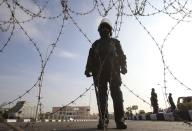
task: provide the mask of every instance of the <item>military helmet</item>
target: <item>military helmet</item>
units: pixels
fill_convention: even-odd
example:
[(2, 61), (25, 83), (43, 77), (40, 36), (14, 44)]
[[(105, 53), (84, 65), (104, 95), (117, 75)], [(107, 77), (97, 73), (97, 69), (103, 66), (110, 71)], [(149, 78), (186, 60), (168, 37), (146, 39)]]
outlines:
[(110, 31), (110, 36), (112, 36), (112, 25), (111, 21), (107, 18), (103, 18), (100, 23), (98, 27), (98, 30), (99, 32), (102, 27), (102, 25), (107, 25), (109, 27)]
[(112, 31), (112, 26), (111, 21), (107, 18), (103, 18), (100, 23), (98, 29), (99, 30), (101, 26), (101, 25), (106, 24), (111, 28)]

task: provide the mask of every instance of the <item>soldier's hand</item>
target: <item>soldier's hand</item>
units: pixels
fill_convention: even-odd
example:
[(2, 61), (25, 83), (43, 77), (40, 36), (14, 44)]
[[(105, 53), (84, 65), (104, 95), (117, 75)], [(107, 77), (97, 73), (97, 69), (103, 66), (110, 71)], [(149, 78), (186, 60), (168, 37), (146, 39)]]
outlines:
[(128, 73), (127, 72), (127, 69), (124, 67), (121, 68), (121, 73), (124, 74)]
[(91, 77), (91, 76), (90, 72), (86, 70), (85, 73), (86, 77)]

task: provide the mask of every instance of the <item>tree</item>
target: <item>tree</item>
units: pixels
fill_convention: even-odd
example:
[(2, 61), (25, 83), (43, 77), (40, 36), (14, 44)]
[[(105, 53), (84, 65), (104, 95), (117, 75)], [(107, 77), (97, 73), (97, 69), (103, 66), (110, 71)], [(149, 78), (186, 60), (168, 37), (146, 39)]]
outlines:
[(139, 110), (139, 114), (145, 114), (145, 111), (143, 110)]
[(130, 108), (133, 110), (135, 110), (135, 115), (136, 113), (136, 109), (137, 111), (138, 107), (137, 105), (134, 105)]
[(132, 116), (132, 107), (130, 106), (126, 108), (126, 113), (127, 117), (130, 116)]

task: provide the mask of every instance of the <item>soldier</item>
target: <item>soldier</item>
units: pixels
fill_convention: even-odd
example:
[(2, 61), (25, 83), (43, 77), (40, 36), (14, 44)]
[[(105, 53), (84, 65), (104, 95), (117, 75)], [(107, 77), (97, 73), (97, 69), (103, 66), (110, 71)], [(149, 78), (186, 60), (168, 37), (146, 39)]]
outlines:
[(153, 87), (151, 93), (151, 99), (150, 97), (151, 103), (152, 108), (153, 106), (153, 113), (158, 113), (158, 107), (159, 109), (158, 104), (157, 93), (156, 95), (155, 90)]
[(168, 101), (171, 107), (169, 108), (171, 108), (171, 112), (173, 112), (176, 108), (175, 104), (173, 100), (171, 92), (170, 94), (169, 92)]
[(111, 39), (112, 33), (112, 27), (111, 23), (108, 19), (104, 18), (101, 22), (98, 28), (98, 31), (100, 35), (100, 39), (96, 40), (92, 45), (92, 46), (89, 51), (89, 54), (86, 67), (85, 74), (88, 77), (93, 76), (94, 83), (96, 91), (97, 100), (99, 113), (99, 117), (98, 129), (103, 129), (106, 124), (107, 127), (108, 121), (108, 109), (107, 104), (108, 96), (107, 89), (108, 91), (107, 85), (109, 82), (109, 87), (111, 92), (112, 100), (113, 98), (114, 111), (116, 126), (119, 129), (125, 129), (128, 127), (125, 123), (124, 117), (123, 100), (122, 91), (121, 93), (120, 87), (122, 82), (121, 81), (120, 73), (125, 74), (127, 73), (126, 58), (121, 47), (120, 42), (119, 40), (112, 38)]

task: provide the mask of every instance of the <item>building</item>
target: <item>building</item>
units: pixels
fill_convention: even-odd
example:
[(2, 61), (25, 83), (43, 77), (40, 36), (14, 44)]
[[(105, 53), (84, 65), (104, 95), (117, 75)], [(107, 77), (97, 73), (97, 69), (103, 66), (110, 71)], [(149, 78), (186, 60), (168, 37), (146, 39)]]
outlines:
[(90, 106), (67, 106), (63, 107), (52, 107), (52, 113), (55, 114), (51, 116), (54, 117), (51, 119), (89, 119), (90, 117)]
[(20, 118), (24, 119), (31, 118), (35, 118), (36, 112), (36, 106), (32, 106), (28, 103), (25, 101), (18, 101), (15, 106), (12, 107), (8, 112), (8, 118)]
[(0, 114), (3, 114), (9, 110), (9, 108), (0, 108)]

